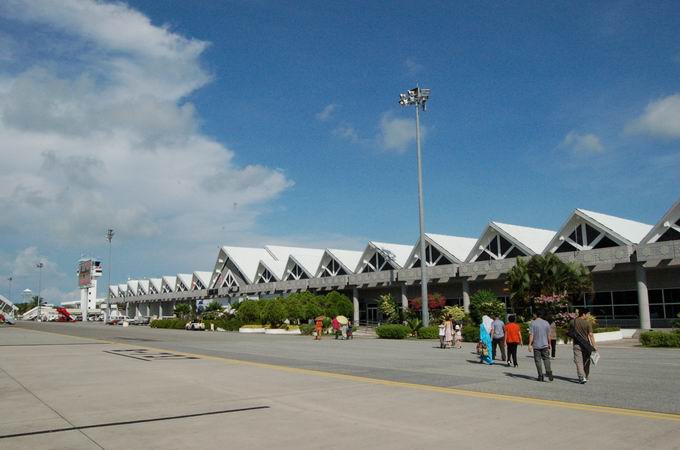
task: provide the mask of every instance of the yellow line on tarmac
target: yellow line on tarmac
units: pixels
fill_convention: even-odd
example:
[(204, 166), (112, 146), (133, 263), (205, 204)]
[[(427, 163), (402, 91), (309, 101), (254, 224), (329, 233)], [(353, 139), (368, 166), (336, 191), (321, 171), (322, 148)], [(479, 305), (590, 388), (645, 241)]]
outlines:
[[(680, 422), (680, 415), (674, 414), (605, 406), (601, 406), (562, 401), (467, 390), (458, 388), (443, 387), (373, 378), (368, 377), (272, 364), (255, 362), (218, 356), (199, 354), (177, 350), (171, 350), (185, 355), (203, 359), (282, 371), (363, 383), (432, 392), (483, 399), (496, 400), (566, 409), (643, 418), (653, 420), (667, 420)], [(144, 345), (131, 345), (130, 343), (94, 338), (66, 335), (66, 336), (103, 342), (118, 345), (124, 345), (158, 351), (166, 352), (170, 350)], [(64, 334), (50, 331), (34, 330), (29, 331), (34, 331), (57, 334), (64, 336)]]

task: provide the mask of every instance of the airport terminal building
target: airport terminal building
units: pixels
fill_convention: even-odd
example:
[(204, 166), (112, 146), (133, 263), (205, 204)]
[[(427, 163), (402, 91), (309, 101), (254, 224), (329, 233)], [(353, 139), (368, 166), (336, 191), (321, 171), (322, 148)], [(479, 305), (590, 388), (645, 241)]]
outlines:
[[(583, 306), (597, 316), (600, 323), (647, 329), (653, 327), (667, 327), (680, 311), (680, 199), (653, 225), (581, 209), (574, 210), (557, 232), (553, 231), (491, 221), (477, 238), (426, 233), (425, 260), (430, 291), (445, 295), (448, 304), (459, 304), (468, 308), (470, 295), (481, 289), (493, 290), (507, 305), (509, 296), (504, 286), (505, 276), (520, 257), (552, 253), (567, 261), (579, 261), (591, 270), (595, 291), (586, 297)], [(156, 317), (171, 316), (175, 303), (214, 298), (224, 303), (249, 298), (266, 298), (304, 291), (324, 291), (337, 290), (348, 295), (354, 302), (354, 320), (362, 324), (379, 323), (378, 296), (390, 292), (406, 306), (408, 299), (420, 297), (420, 242), (410, 245), (370, 241), (363, 251), (301, 248), (269, 245), (259, 248), (224, 246), (220, 248), (212, 270), (137, 280), (109, 286), (111, 302), (124, 307), (129, 317), (142, 316)]]

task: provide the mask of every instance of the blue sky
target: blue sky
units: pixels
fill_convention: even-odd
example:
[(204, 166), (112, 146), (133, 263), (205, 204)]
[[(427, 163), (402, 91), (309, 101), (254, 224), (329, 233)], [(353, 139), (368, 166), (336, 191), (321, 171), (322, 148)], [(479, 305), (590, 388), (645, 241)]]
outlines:
[(8, 216), (0, 220), (0, 273), (16, 273), (20, 287), (35, 285), (29, 261), (43, 258), (51, 263), (46, 282), (56, 300), (73, 294), (73, 266), (81, 253), (105, 256), (103, 234), (108, 224), (120, 231), (114, 242), (114, 280), (210, 269), (219, 244), (252, 245), (279, 243), (360, 249), (367, 239), (412, 244), (417, 238), (417, 200), (413, 110), (398, 107), (398, 94), (419, 83), (432, 89), (431, 103), (423, 117), (427, 230), (432, 232), (477, 237), (489, 219), (556, 230), (576, 206), (654, 224), (678, 197), (680, 165), (680, 6), (675, 2), (467, 2), (404, 2), (134, 1), (114, 4), (65, 1), (60, 9), (36, 0), (10, 0), (0, 11), (0, 93), (3, 112), (0, 151), (9, 169), (0, 188), (0, 205)]

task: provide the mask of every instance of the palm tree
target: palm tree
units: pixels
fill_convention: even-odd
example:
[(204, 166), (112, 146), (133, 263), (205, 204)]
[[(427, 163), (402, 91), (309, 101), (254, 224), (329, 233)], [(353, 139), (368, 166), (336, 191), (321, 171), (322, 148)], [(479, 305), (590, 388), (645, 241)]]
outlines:
[(192, 311), (191, 307), (187, 304), (186, 303), (183, 303), (176, 305), (174, 309), (174, 314), (179, 318), (184, 319), (186, 320), (190, 315)]
[(521, 258), (517, 258), (517, 264), (509, 272), (506, 279), (506, 285), (511, 294), (512, 304), (523, 303), (529, 303), (533, 299), (542, 295), (566, 295), (572, 298), (581, 300), (585, 294), (592, 291), (593, 284), (589, 270), (583, 264), (576, 262), (566, 263), (554, 254), (550, 253), (544, 256), (535, 254), (527, 263)]

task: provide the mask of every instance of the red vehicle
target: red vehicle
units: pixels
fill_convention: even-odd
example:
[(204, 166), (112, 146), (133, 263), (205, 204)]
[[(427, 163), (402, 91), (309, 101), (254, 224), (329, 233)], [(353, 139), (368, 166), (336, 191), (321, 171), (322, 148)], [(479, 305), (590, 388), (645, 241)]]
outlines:
[(59, 316), (57, 319), (58, 322), (75, 322), (76, 320), (66, 309), (66, 308), (59, 306), (60, 307), (56, 307), (57, 313), (58, 311)]

